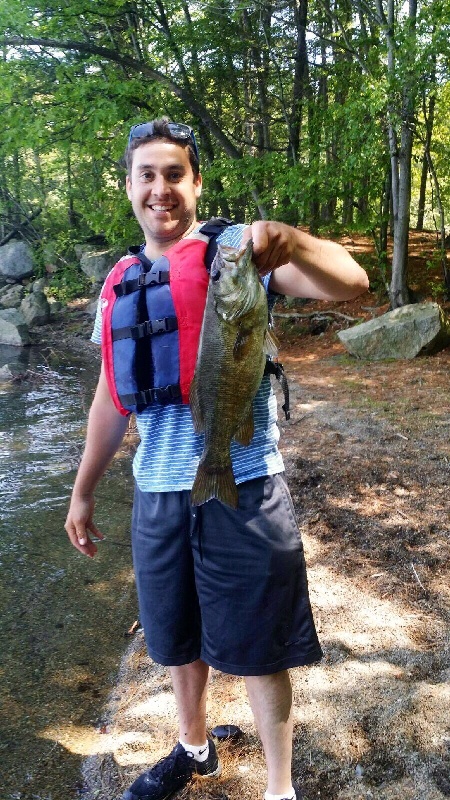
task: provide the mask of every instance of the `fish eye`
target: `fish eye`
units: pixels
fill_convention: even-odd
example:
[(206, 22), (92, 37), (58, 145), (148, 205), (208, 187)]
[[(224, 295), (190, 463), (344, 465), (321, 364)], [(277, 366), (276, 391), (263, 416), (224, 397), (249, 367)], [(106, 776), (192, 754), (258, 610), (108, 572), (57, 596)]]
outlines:
[(216, 270), (211, 276), (212, 281), (216, 281), (220, 278), (221, 274), (220, 270)]

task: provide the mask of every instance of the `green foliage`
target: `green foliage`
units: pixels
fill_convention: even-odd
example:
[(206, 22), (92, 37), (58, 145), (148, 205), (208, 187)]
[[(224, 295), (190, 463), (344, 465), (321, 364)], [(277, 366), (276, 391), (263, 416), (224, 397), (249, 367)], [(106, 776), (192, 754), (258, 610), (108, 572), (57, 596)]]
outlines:
[[(406, 87), (414, 85), (413, 191), (417, 196), (424, 139), (423, 106), (434, 92), (437, 100), (432, 148), (445, 211), (450, 207), (448, 159), (450, 91), (448, 82), (450, 11), (444, 0), (421, 0), (415, 29), (407, 17), (405, 7), (398, 3), (392, 28), (394, 60), (392, 69), (386, 69), (389, 45), (387, 27), (379, 21), (379, 6), (372, 0), (356, 8), (354, 4), (326, 5), (310, 0), (307, 20), (300, 20), (301, 4), (240, 4), (227, 0), (189, 4), (181, 0), (77, 0), (73, 2), (0, 0), (0, 27), (5, 32), (0, 70), (0, 221), (6, 234), (14, 222), (11, 199), (25, 209), (44, 208), (37, 227), (45, 239), (82, 241), (95, 234), (104, 236), (110, 245), (124, 247), (141, 239), (124, 191), (124, 174), (120, 162), (130, 125), (162, 114), (191, 123), (198, 132), (205, 184), (200, 214), (228, 213), (247, 222), (261, 214), (336, 232), (341, 225), (374, 230), (382, 224), (380, 206), (389, 158), (388, 121), (398, 135), (404, 121)], [(59, 291), (70, 291), (77, 279), (75, 271)], [(435, 199), (429, 194), (426, 220), (432, 220)]]

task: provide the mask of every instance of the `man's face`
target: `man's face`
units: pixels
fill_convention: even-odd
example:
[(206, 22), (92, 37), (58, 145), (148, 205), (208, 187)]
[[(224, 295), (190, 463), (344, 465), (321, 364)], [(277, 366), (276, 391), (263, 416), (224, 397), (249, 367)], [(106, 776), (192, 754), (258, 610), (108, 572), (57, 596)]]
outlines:
[(131, 173), (126, 179), (126, 190), (135, 215), (144, 233), (149, 257), (161, 252), (181, 238), (196, 223), (196, 205), (201, 193), (202, 184), (201, 175), (195, 179), (186, 148), (166, 140), (155, 140), (139, 146), (134, 152)]

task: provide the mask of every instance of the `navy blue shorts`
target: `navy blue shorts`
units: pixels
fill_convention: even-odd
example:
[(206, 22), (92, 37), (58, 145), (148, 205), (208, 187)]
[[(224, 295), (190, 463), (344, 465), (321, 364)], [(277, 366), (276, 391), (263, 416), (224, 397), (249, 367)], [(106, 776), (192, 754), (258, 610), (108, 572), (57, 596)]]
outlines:
[(200, 507), (191, 507), (189, 491), (162, 493), (146, 493), (136, 488), (132, 528), (133, 558), (141, 618), (149, 654), (157, 663), (170, 666), (184, 665), (200, 658), (216, 669), (235, 675), (255, 675), (270, 674), (287, 668), (310, 664), (320, 659), (322, 655), (310, 607), (303, 548), (290, 495), (283, 474), (255, 479), (239, 485), (239, 508), (237, 512), (213, 499)]

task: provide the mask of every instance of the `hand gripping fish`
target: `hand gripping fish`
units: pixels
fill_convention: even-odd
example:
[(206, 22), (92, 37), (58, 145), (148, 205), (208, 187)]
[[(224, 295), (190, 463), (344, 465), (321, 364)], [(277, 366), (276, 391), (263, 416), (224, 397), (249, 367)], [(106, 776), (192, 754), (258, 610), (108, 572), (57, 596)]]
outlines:
[(242, 251), (219, 245), (212, 265), (195, 372), (190, 393), (190, 402), (195, 432), (205, 434), (204, 447), (191, 493), (192, 505), (201, 505), (213, 497), (236, 509), (238, 505), (238, 492), (233, 474), (230, 450), (232, 438), (243, 445), (249, 445), (254, 433), (252, 404), (263, 377), (267, 352), (274, 353), (276, 346), (268, 331), (269, 318), (266, 292), (252, 260), (252, 243), (250, 239)]

